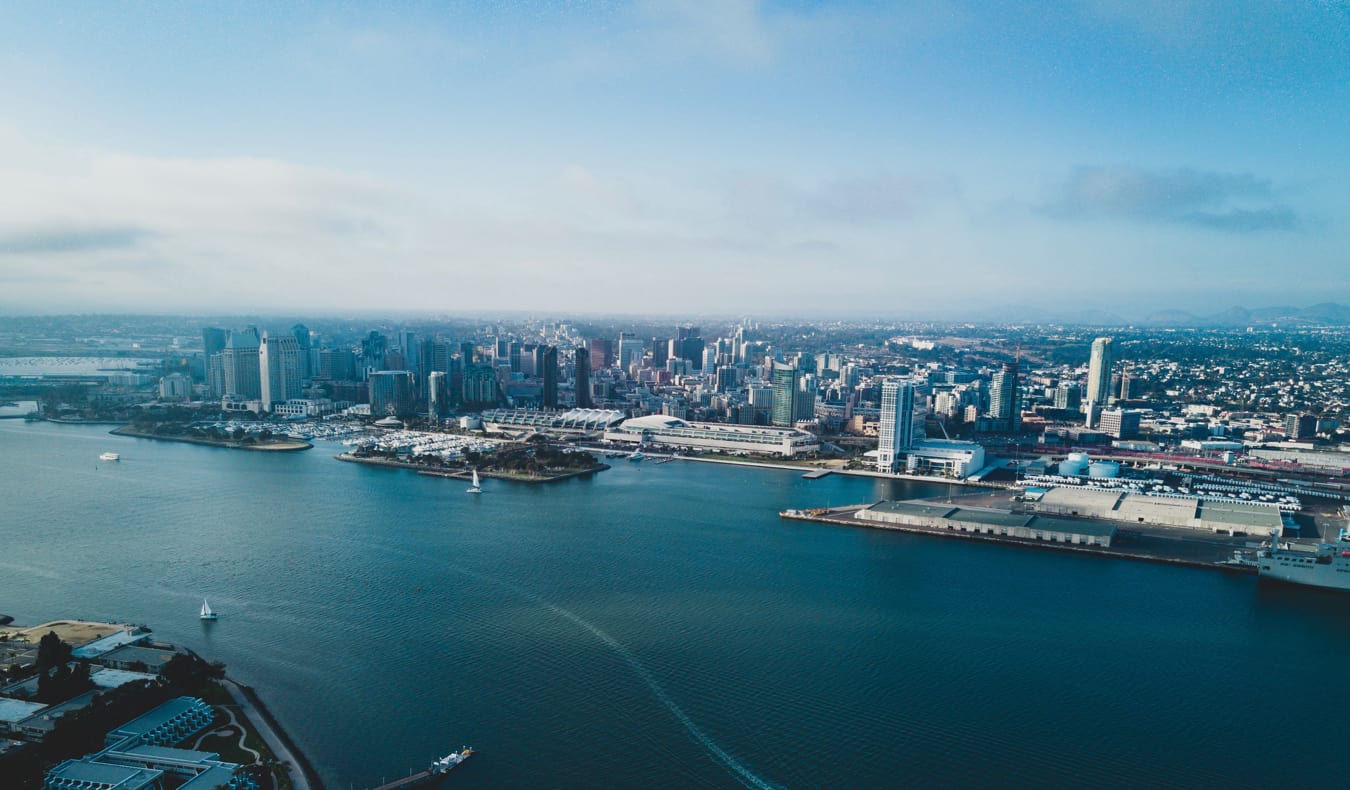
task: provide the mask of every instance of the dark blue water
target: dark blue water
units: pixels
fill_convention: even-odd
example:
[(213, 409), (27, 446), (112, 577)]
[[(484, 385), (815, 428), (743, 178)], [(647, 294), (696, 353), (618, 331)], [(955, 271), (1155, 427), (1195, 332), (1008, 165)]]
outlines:
[[(1343, 786), (1347, 772), (1334, 759), (1347, 732), (1350, 597), (1271, 586), (1219, 573), (778, 520), (779, 509), (943, 493), (943, 489), (838, 477), (806, 482), (796, 473), (690, 463), (622, 464), (595, 477), (540, 488), (488, 480), (482, 497), (467, 496), (462, 483), (337, 462), (335, 444), (296, 454), (267, 455), (109, 436), (105, 428), (0, 421), (0, 610), (27, 623), (72, 616), (148, 623), (163, 637), (229, 663), (231, 674), (257, 687), (334, 789), (400, 775), (465, 742), (481, 753), (452, 777), (455, 786), (1270, 786)], [(212, 625), (195, 618), (203, 595), (223, 616)], [(123, 454), (116, 465), (96, 461), (105, 449)]]

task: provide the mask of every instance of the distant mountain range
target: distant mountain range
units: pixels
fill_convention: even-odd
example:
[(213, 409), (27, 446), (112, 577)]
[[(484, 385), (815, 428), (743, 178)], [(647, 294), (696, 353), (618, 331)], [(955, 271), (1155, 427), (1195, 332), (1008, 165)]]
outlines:
[(1005, 322), (1048, 322), (1092, 326), (1137, 326), (1191, 328), (1240, 328), (1248, 326), (1265, 326), (1350, 325), (1350, 306), (1334, 303), (1320, 303), (1306, 307), (1278, 306), (1255, 308), (1235, 307), (1213, 314), (1199, 314), (1177, 309), (1155, 311), (1144, 316), (1131, 318), (1106, 310), (1052, 311), (1024, 306), (1010, 306), (985, 316), (986, 320)]

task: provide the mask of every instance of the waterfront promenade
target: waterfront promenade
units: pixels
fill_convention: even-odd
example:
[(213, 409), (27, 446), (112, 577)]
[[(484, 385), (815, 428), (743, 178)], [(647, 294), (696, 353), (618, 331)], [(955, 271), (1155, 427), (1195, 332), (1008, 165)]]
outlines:
[(254, 729), (263, 740), (276, 758), (290, 767), (289, 775), (294, 790), (323, 790), (323, 785), (314, 774), (306, 758), (292, 746), (290, 739), (280, 728), (274, 725), (270, 714), (254, 702), (258, 699), (251, 689), (227, 677), (221, 680), (223, 685)]

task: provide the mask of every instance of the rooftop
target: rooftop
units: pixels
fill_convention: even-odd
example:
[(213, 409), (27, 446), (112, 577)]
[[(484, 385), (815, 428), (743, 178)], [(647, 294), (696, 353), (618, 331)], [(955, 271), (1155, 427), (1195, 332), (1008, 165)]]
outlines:
[(29, 717), (47, 707), (45, 703), (40, 703), (8, 698), (0, 698), (0, 722), (16, 722)]

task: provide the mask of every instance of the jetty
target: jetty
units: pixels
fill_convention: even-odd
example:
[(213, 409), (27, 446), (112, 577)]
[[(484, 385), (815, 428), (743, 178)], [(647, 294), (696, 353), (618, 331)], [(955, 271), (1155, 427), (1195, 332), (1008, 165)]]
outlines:
[(464, 747), (458, 752), (454, 752), (436, 760), (426, 769), (403, 778), (374, 787), (368, 790), (403, 790), (418, 787), (435, 782), (439, 782), (447, 773), (457, 767), (475, 754), (474, 750), (468, 747)]
[(803, 478), (812, 480), (822, 478), (833, 473), (833, 469), (817, 469), (812, 471), (807, 472), (802, 475)]

